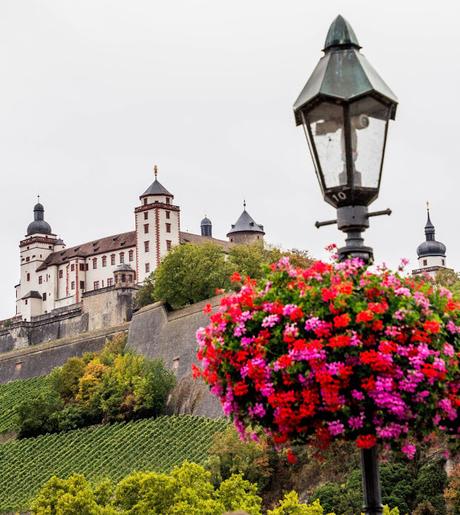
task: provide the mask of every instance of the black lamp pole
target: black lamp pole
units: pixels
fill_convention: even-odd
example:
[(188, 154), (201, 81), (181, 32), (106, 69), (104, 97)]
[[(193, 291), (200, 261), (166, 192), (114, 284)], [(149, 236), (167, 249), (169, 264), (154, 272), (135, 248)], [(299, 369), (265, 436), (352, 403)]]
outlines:
[[(397, 99), (392, 91), (360, 52), (361, 47), (352, 28), (343, 17), (338, 16), (331, 25), (326, 38), (324, 54), (294, 104), (295, 124), (303, 126), (323, 196), (326, 201), (337, 210), (337, 219), (315, 223), (316, 227), (335, 224), (346, 234), (345, 245), (338, 250), (340, 260), (357, 256), (367, 262), (373, 262), (373, 249), (365, 246), (362, 234), (369, 226), (369, 217), (392, 214), (390, 210), (368, 212), (368, 206), (378, 197), (389, 121), (395, 118)], [(377, 447), (361, 450), (361, 461), (364, 507), (365, 515), (381, 515), (383, 511), (379, 473)]]

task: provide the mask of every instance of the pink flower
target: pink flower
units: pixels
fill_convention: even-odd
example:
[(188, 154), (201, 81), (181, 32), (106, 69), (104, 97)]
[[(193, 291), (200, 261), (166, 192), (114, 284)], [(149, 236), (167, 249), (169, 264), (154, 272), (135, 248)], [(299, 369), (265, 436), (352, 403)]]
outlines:
[(411, 460), (413, 459), (416, 453), (416, 447), (412, 444), (404, 444), (401, 449), (404, 454)]
[(339, 421), (328, 422), (328, 428), (331, 435), (336, 436), (343, 433), (345, 428), (343, 424)]

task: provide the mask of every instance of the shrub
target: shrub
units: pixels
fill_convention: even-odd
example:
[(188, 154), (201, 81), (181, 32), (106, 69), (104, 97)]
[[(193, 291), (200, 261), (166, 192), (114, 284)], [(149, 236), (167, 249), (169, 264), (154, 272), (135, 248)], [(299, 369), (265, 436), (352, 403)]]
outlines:
[(53, 371), (50, 382), (50, 392), (22, 403), (17, 409), (17, 413), (21, 437), (32, 436), (48, 432), (65, 431), (96, 423), (130, 420), (143, 417), (158, 416), (164, 412), (169, 393), (175, 383), (175, 375), (165, 368), (161, 360), (149, 360), (141, 356), (123, 351), (126, 338), (123, 334), (110, 340), (99, 354), (89, 353), (80, 358), (71, 358), (61, 367)]
[(444, 492), (444, 496), (447, 507), (447, 513), (450, 515), (460, 515), (460, 464), (457, 464), (452, 471), (448, 483), (447, 487)]
[(446, 515), (446, 506), (443, 494), (444, 491), (447, 486), (447, 474), (445, 470), (445, 460), (441, 459), (439, 460), (432, 461), (422, 466), (419, 472), (416, 480), (414, 484), (414, 489), (416, 494), (415, 501), (416, 504), (420, 504), (428, 500), (434, 508), (437, 515)]

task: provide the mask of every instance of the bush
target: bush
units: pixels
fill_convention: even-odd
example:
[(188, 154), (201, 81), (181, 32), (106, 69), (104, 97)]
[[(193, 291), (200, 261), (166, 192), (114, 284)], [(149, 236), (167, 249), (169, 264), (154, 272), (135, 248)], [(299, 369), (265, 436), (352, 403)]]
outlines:
[(452, 471), (448, 483), (447, 487), (444, 492), (444, 496), (447, 507), (447, 513), (450, 515), (460, 515), (460, 464), (457, 464)]
[(164, 413), (168, 396), (175, 383), (175, 375), (165, 368), (160, 360), (148, 360), (141, 356), (122, 351), (127, 337), (123, 335), (111, 339), (99, 354), (89, 353), (80, 358), (71, 358), (61, 368), (55, 369), (51, 375), (50, 391), (23, 403), (17, 409), (17, 414), (21, 437), (33, 436), (48, 432), (67, 431), (95, 423), (131, 420), (137, 418), (157, 416)]
[(447, 486), (447, 474), (445, 470), (445, 460), (438, 460), (432, 461), (421, 467), (419, 473), (415, 482), (414, 487), (416, 494), (415, 503), (420, 504), (425, 501), (429, 501), (436, 511), (437, 515), (446, 515), (446, 505), (443, 494), (444, 491)]

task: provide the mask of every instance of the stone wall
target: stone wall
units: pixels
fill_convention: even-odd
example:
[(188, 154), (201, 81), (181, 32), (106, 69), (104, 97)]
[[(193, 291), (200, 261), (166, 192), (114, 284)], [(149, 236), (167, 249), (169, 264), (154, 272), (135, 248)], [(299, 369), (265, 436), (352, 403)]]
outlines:
[(211, 417), (222, 416), (220, 404), (216, 398), (210, 394), (206, 386), (191, 379), (191, 365), (196, 362), (196, 346), (195, 333), (198, 328), (205, 325), (209, 322), (208, 316), (203, 313), (203, 308), (208, 302), (216, 306), (221, 298), (216, 297), (173, 312), (168, 312), (162, 303), (153, 304), (143, 308), (134, 314), (129, 328), (128, 339), (128, 347), (134, 351), (150, 358), (161, 358), (167, 367), (173, 370), (177, 377), (178, 383), (172, 395), (172, 411), (182, 413), (191, 413)]
[(128, 323), (120, 326), (112, 328), (79, 335), (78, 337), (66, 338), (16, 350), (0, 355), (0, 383), (4, 383), (18, 379), (25, 379), (48, 374), (54, 368), (63, 364), (69, 358), (73, 356), (80, 356), (86, 352), (101, 350), (107, 338), (115, 334), (128, 331)]
[(133, 295), (137, 289), (130, 287), (109, 287), (103, 289), (95, 290), (84, 293), (82, 303), (83, 313), (88, 315), (88, 330), (90, 331), (106, 327), (112, 327), (131, 320), (133, 307)]

